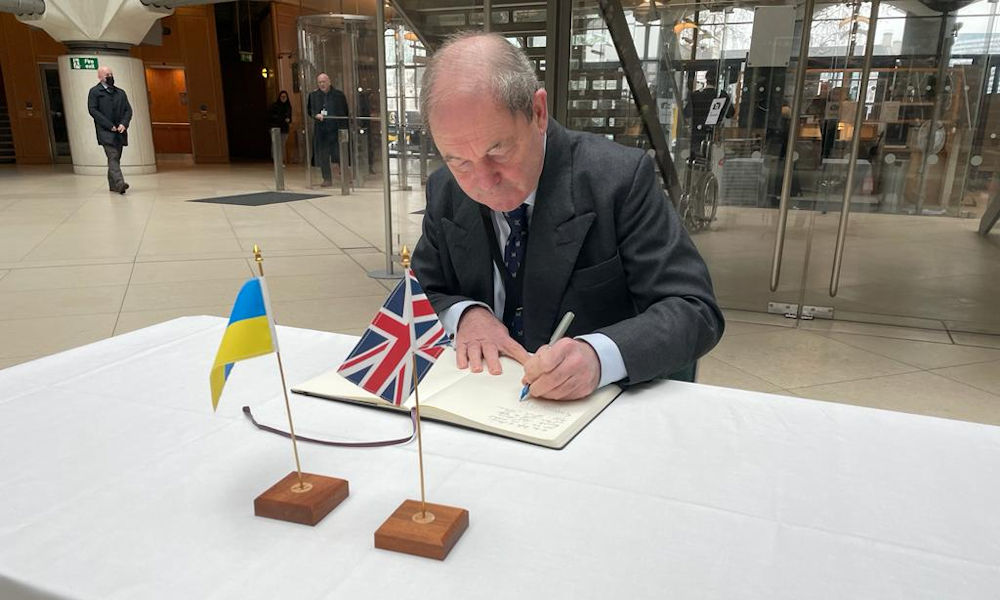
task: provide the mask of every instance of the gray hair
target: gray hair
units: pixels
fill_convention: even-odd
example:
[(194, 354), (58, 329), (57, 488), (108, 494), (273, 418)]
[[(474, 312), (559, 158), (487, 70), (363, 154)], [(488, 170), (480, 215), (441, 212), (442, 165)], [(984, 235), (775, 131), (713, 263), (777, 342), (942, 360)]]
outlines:
[[(429, 128), (429, 115), (440, 99), (440, 93), (437, 89), (440, 71), (450, 68), (468, 72), (468, 81), (471, 86), (481, 85), (487, 88), (496, 102), (514, 114), (520, 113), (531, 119), (534, 95), (541, 85), (536, 76), (534, 67), (523, 51), (498, 34), (473, 31), (466, 31), (449, 36), (446, 41), (428, 61), (422, 78), (420, 96), (420, 110), (425, 126)], [(479, 47), (480, 52), (470, 52), (462, 48), (455, 49), (455, 45), (470, 46), (470, 41)]]

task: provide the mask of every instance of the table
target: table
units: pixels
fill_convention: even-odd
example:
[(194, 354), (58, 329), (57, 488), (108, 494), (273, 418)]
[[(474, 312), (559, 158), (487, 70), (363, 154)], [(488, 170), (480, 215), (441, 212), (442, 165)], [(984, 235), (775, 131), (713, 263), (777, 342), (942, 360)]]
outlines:
[[(210, 409), (208, 374), (226, 320), (215, 317), (185, 317), (0, 371), (0, 598), (706, 598), (997, 598), (1000, 591), (1000, 435), (998, 427), (672, 381), (634, 388), (617, 400), (561, 452), (431, 422), (424, 427), (428, 501), (468, 508), (471, 526), (444, 562), (373, 549), (373, 532), (404, 498), (419, 497), (415, 446), (358, 450), (300, 444), (304, 470), (350, 480), (351, 496), (315, 528), (252, 516), (252, 499), (292, 469), (289, 441), (255, 429), (240, 413), (246, 403), (264, 423), (285, 423), (274, 355), (237, 363), (216, 415)], [(406, 416), (296, 395), (292, 408), (300, 434), (360, 440), (406, 435)], [(354, 342), (350, 336), (283, 327), (278, 330), (290, 386), (336, 366)]]

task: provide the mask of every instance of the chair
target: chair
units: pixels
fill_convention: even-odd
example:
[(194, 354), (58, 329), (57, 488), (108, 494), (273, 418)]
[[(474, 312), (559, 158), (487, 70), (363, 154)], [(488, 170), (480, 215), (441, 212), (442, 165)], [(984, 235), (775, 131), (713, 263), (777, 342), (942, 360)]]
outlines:
[(668, 376), (670, 377), (667, 379), (694, 383), (696, 379), (697, 369), (697, 360), (682, 369)]

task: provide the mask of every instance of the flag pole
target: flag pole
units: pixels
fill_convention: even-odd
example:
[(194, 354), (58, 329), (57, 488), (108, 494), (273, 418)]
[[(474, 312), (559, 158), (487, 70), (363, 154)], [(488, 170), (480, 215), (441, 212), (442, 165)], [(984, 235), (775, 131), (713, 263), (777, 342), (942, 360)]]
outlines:
[[(416, 421), (421, 498), (419, 503), (410, 499), (404, 500), (374, 534), (375, 547), (388, 550), (443, 560), (469, 525), (469, 512), (461, 508), (426, 502), (419, 395), (418, 387), (419, 381), (413, 291), (419, 284), (410, 269), (410, 253), (405, 245), (401, 250), (401, 263), (403, 267), (404, 303), (402, 314), (408, 326), (410, 339), (410, 359), (412, 363), (412, 382), (414, 398), (414, 414)], [(436, 327), (441, 327), (434, 316), (426, 313), (428, 299), (421, 298), (421, 315), (435, 319)], [(434, 332), (437, 336), (444, 332)]]
[[(416, 428), (418, 447), (418, 456), (421, 498), (421, 511), (419, 515), (414, 515), (413, 520), (417, 522), (426, 523), (432, 522), (435, 518), (432, 513), (428, 513), (426, 509), (425, 482), (423, 461), (420, 410), (418, 386), (419, 381), (416, 356), (414, 349), (411, 344), (412, 374), (411, 372), (414, 391), (416, 422)], [(408, 272), (410, 265), (410, 253), (405, 244), (401, 251), (401, 262), (404, 272), (404, 280), (408, 277)], [(412, 308), (410, 316), (411, 321), (408, 325), (412, 330)], [(408, 280), (405, 285), (409, 286)]]
[[(313, 488), (312, 484), (303, 481), (302, 473), (297, 445), (296, 436), (294, 430), (290, 407), (290, 402), (280, 353), (277, 349), (276, 343), (276, 354), (288, 420), (290, 437), (293, 449), (293, 453), (295, 461), (298, 483), (291, 488), (293, 492), (298, 493), (306, 492)], [(264, 276), (262, 261), (262, 255), (259, 247), (256, 243), (253, 247), (254, 259), (257, 264), (260, 276)], [(273, 313), (269, 318), (274, 318)]]
[(426, 510), (425, 484), (422, 449), (421, 425), (417, 373), (417, 366), (416, 355), (413, 353), (413, 376), (416, 418), (418, 449), (418, 456), (420, 480), (421, 502), (421, 509), (420, 518), (428, 522), (434, 519), (432, 514), (428, 520), (428, 514)]

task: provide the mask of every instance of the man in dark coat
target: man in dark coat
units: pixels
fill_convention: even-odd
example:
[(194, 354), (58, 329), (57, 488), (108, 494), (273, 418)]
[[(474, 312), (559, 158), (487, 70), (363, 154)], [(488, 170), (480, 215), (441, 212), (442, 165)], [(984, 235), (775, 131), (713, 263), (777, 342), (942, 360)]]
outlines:
[(132, 117), (132, 110), (125, 91), (115, 86), (113, 73), (110, 67), (103, 66), (98, 69), (99, 83), (90, 89), (88, 96), (88, 109), (95, 123), (98, 144), (102, 146), (107, 157), (109, 190), (124, 195), (129, 186), (124, 180), (120, 165), (123, 147), (128, 145), (127, 129)]
[[(602, 385), (614, 382), (634, 384), (682, 371), (717, 344), (725, 326), (706, 267), (659, 184), (652, 159), (639, 149), (623, 147), (596, 135), (570, 131), (548, 118), (546, 91), (539, 86), (532, 65), (522, 52), (498, 35), (466, 34), (438, 49), (425, 71), (420, 105), (445, 165), (428, 178), (423, 234), (414, 251), (412, 267), (446, 330), (454, 335), (458, 367), (499, 373), (501, 353), (523, 364), (523, 380), (533, 397), (566, 400), (584, 397)], [(566, 338), (547, 344), (558, 322), (570, 310), (575, 316)]]
[(318, 89), (310, 93), (307, 102), (307, 110), (315, 122), (313, 138), (314, 152), (314, 162), (321, 168), (323, 188), (332, 186), (331, 161), (340, 166), (339, 146), (338, 139), (340, 128), (347, 128), (349, 112), (346, 96), (342, 91), (332, 87), (329, 76), (325, 73), (320, 73), (317, 78)]
[[(722, 90), (717, 89), (718, 71), (715, 67), (710, 67), (706, 73), (706, 84), (704, 88), (692, 92), (684, 108), (684, 115), (690, 119), (691, 140), (690, 145), (692, 157), (703, 158), (711, 158), (709, 149), (705, 144), (706, 139), (711, 142), (714, 128), (722, 123), (723, 119), (730, 118), (734, 115), (734, 108), (723, 83)], [(725, 102), (714, 124), (707, 123), (713, 102), (719, 98), (724, 98)]]

